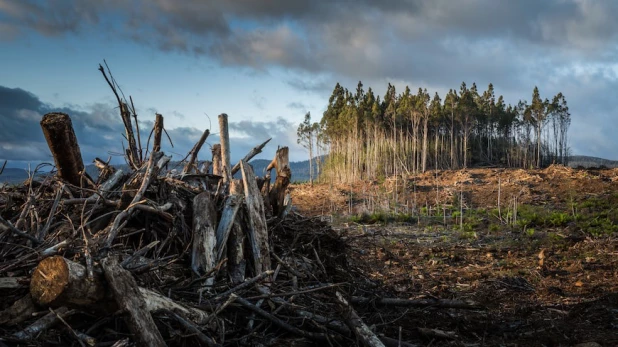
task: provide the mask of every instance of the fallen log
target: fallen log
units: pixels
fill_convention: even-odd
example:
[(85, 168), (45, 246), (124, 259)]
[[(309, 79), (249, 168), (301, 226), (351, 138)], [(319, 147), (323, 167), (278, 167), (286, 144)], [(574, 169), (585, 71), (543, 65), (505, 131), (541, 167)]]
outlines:
[(115, 300), (118, 306), (125, 314), (125, 321), (129, 329), (132, 333), (137, 344), (141, 346), (158, 347), (164, 347), (166, 345), (150, 313), (147, 309), (146, 303), (140, 292), (135, 280), (129, 272), (120, 267), (117, 257), (114, 256), (101, 259), (101, 265), (104, 271), (105, 277), (111, 288)]
[(410, 299), (388, 298), (370, 298), (355, 296), (349, 301), (353, 304), (367, 304), (388, 306), (417, 307), (421, 308), (426, 307), (452, 308), (457, 309), (470, 309), (468, 310), (484, 309), (484, 307), (475, 303), (465, 302), (460, 300), (440, 299), (435, 299), (431, 298), (425, 299)]
[(71, 184), (78, 187), (82, 187), (82, 174), (84, 171), (84, 166), (79, 145), (77, 141), (69, 115), (62, 113), (46, 113), (43, 117), (40, 123), (49, 148), (54, 159), (55, 164), (58, 171), (58, 177)]
[(371, 347), (385, 347), (381, 340), (374, 333), (362, 320), (358, 314), (350, 305), (340, 292), (336, 291), (336, 297), (342, 307), (343, 316), (347, 324), (354, 333), (358, 339), (358, 340), (362, 342), (364, 346)]
[(33, 300), (37, 305), (54, 307), (67, 306), (90, 306), (103, 299), (105, 292), (102, 282), (102, 276), (97, 274), (89, 279), (86, 268), (80, 264), (71, 261), (60, 256), (53, 256), (42, 260), (34, 270), (30, 283), (30, 292)]

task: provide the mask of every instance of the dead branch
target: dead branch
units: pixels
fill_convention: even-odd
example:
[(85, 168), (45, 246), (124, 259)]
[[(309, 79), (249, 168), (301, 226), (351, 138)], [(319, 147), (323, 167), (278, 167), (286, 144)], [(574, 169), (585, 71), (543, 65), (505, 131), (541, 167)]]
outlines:
[(191, 172), (196, 161), (198, 153), (208, 137), (210, 133), (211, 132), (207, 129), (206, 129), (198, 141), (194, 146), (190, 153), (190, 159), (186, 166), (185, 166), (183, 170), (183, 174), (187, 174)]
[(364, 345), (368, 347), (385, 347), (384, 345), (371, 329), (367, 326), (353, 308), (349, 304), (340, 292), (336, 291), (336, 296), (342, 307), (343, 315), (347, 324), (361, 342)]
[(243, 159), (236, 164), (234, 166), (231, 171), (232, 176), (234, 175), (240, 170), (242, 161), (248, 162), (254, 157), (258, 154), (262, 152), (262, 150), (268, 142), (270, 142), (272, 138), (270, 138), (261, 144), (253, 148), (252, 149)]

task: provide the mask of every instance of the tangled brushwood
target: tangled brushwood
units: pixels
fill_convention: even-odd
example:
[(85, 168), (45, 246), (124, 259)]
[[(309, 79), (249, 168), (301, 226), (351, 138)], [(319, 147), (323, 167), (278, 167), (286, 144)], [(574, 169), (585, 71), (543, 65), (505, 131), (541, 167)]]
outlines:
[[(164, 132), (163, 116), (157, 115), (152, 135), (152, 146), (142, 146), (133, 105), (118, 97), (115, 82), (100, 68), (118, 100), (128, 144), (125, 154), (129, 169), (121, 170), (99, 159), (94, 161), (100, 171), (96, 181), (86, 174), (70, 117), (59, 112), (44, 115), (41, 125), (55, 163), (55, 170), (17, 186), (3, 187), (0, 194), (0, 344), (81, 346), (274, 345), (314, 345), (316, 341), (336, 346), (362, 345), (369, 346), (411, 346), (396, 336), (382, 336), (364, 322), (377, 305), (439, 306), (463, 309), (477, 307), (454, 301), (377, 299), (367, 294), (375, 289), (359, 270), (349, 266), (345, 253), (346, 244), (327, 224), (317, 219), (306, 218), (294, 212), (287, 189), (291, 177), (287, 147), (279, 148), (264, 177), (256, 177), (248, 161), (262, 150), (268, 141), (257, 146), (235, 166), (230, 165), (230, 149), (226, 114), (219, 116), (220, 143), (213, 146), (212, 161), (204, 161), (198, 170), (197, 155), (209, 134), (207, 130), (184, 160), (175, 167), (161, 150), (161, 139)], [(272, 185), (270, 173), (273, 169), (276, 176)], [(233, 178), (238, 171), (243, 179)]]

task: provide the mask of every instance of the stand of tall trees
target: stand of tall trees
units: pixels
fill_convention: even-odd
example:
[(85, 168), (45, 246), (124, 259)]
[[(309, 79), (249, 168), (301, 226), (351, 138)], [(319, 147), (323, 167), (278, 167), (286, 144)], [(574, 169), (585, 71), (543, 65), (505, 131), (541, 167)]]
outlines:
[(570, 114), (565, 97), (560, 93), (550, 99), (542, 99), (536, 86), (533, 92), (531, 102), (521, 101), (516, 105), (506, 105), (502, 96), (496, 97), (493, 85), (489, 84), (486, 91), (479, 93), (475, 83), (470, 88), (463, 82), (458, 91), (451, 89), (442, 100), (436, 92), (432, 97), (425, 88), (413, 93), (408, 86), (403, 93), (397, 94), (394, 86), (389, 84), (383, 98), (376, 96), (371, 88), (364, 90), (363, 85), (360, 81), (355, 91), (351, 92), (339, 84), (335, 86), (319, 126), (312, 124), (306, 119), (299, 129), (299, 137), (304, 136), (303, 141), (306, 146), (306, 132), (311, 131), (309, 138), (316, 141), (315, 147), (329, 154), (321, 170), (322, 174), (336, 181), (349, 182), (361, 179), (378, 179), (394, 175), (424, 172), (429, 169), (456, 169), (479, 165), (493, 165), (528, 168), (545, 166), (554, 163), (566, 164), (568, 159), (568, 142), (567, 135), (570, 122)]

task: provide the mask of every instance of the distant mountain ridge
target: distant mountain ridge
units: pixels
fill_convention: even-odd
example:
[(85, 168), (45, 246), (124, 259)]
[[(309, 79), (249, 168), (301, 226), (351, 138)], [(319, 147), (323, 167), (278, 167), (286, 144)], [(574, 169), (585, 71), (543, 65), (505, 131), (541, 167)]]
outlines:
[(569, 161), (568, 165), (573, 168), (582, 167), (586, 168), (595, 167), (601, 167), (614, 168), (618, 167), (618, 160), (610, 160), (602, 158), (582, 155), (574, 155), (569, 157)]
[[(0, 176), (0, 187), (2, 183), (11, 184), (18, 184), (23, 182), (28, 178), (28, 174), (27, 170), (16, 168), (6, 168)], [(294, 162), (290, 162), (290, 168), (292, 172), (292, 182), (304, 182), (309, 180), (309, 160)], [(263, 176), (267, 167), (271, 161), (263, 159), (258, 159), (250, 161), (255, 173), (259, 176)], [(91, 164), (85, 167), (87, 173), (94, 178), (98, 177), (99, 170), (95, 165)], [(182, 165), (178, 165), (179, 162), (171, 162), (167, 165), (169, 169), (174, 169), (175, 167), (182, 168)], [(128, 165), (124, 164), (112, 165), (115, 167), (127, 171), (129, 170)], [(317, 169), (314, 161), (314, 179), (317, 175)], [(240, 178), (240, 173), (237, 173), (236, 177)]]

